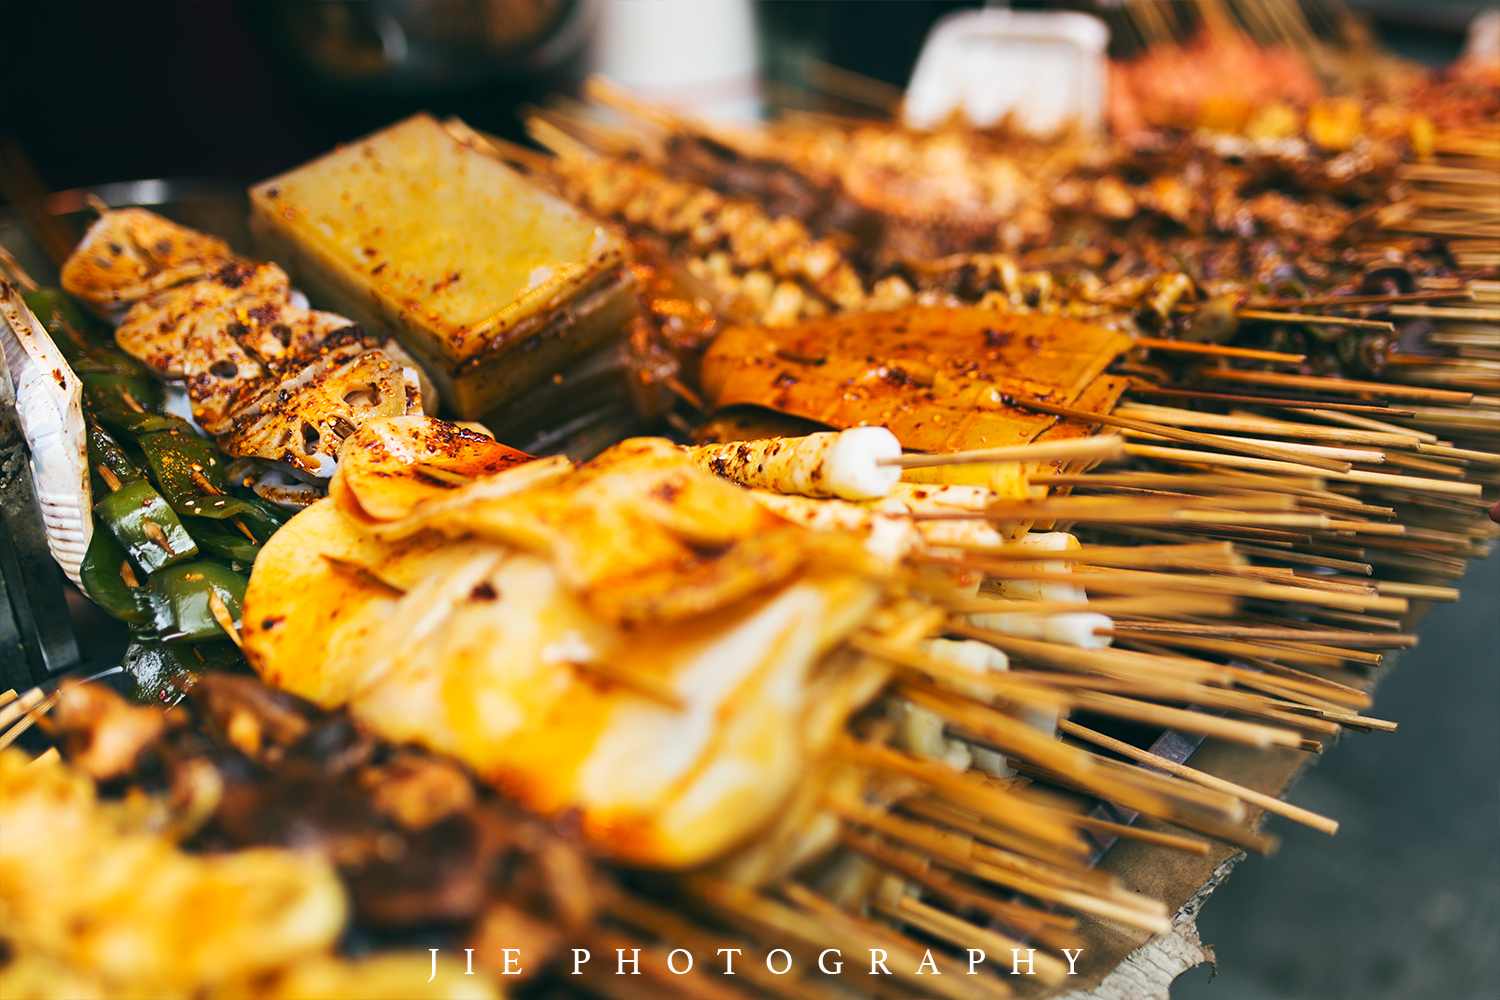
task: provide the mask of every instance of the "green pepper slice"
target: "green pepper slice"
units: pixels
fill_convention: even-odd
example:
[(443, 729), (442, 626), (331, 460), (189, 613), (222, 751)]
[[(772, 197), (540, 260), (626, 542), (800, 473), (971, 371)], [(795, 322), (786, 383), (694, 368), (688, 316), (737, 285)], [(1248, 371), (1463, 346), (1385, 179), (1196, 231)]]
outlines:
[(40, 288), (22, 293), (22, 298), (75, 370), (81, 370), (78, 363), (104, 342), (94, 334), (94, 325), (73, 300), (57, 288)]
[(215, 617), (209, 598), (210, 593), (217, 593), (237, 629), (240, 624), (240, 608), (249, 579), (216, 562), (201, 559), (172, 566), (151, 576), (147, 596), (153, 612), (154, 626), (159, 638), (168, 642), (194, 642), (224, 638), (226, 632)]
[(102, 477), (101, 468), (106, 470), (122, 483), (140, 478), (141, 474), (139, 470), (112, 436), (90, 416), (86, 416), (88, 458), (91, 470)]
[(233, 496), (222, 456), (214, 444), (189, 430), (176, 429), (141, 436), (138, 441), (155, 478), (167, 500), (178, 513), (212, 519), (238, 517), (274, 528), (285, 522), (275, 507), (258, 500), (245, 499)]
[(143, 600), (143, 589), (119, 542), (112, 533), (97, 525), (80, 567), (80, 577), (85, 593), (109, 614), (132, 625), (146, 625), (153, 619)]
[(197, 546), (170, 507), (145, 479), (134, 479), (95, 503), (94, 512), (139, 566), (149, 574), (197, 554)]
[(131, 698), (139, 703), (172, 705), (178, 702), (195, 681), (198, 674), (208, 670), (227, 669), (239, 659), (239, 650), (228, 640), (197, 643), (167, 643), (152, 638), (136, 636), (127, 650), (122, 662), (123, 669), (134, 679)]
[(184, 514), (181, 519), (202, 552), (243, 565), (247, 570), (259, 553), (262, 544), (269, 532), (255, 530), (246, 525), (246, 530), (254, 534), (253, 538), (226, 525), (226, 521), (194, 517)]
[(161, 414), (162, 393), (158, 384), (148, 376), (92, 372), (81, 376), (85, 406), (98, 420), (133, 436), (176, 429), (190, 429), (190, 425), (181, 417)]

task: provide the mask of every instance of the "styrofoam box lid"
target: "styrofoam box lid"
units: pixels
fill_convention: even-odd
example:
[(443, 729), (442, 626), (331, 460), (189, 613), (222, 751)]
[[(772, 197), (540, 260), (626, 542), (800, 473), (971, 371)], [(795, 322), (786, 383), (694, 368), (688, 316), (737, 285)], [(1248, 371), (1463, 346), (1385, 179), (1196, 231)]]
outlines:
[(1088, 131), (1102, 127), (1106, 94), (1106, 48), (1110, 33), (1102, 21), (1090, 15), (1068, 11), (1012, 11), (1005, 8), (955, 13), (939, 21), (930, 32), (915, 67), (902, 109), (905, 122), (915, 128), (934, 128), (959, 111), (968, 123), (979, 128), (994, 125), (1010, 112), (1021, 127), (1037, 134), (1050, 134), (1075, 120)]

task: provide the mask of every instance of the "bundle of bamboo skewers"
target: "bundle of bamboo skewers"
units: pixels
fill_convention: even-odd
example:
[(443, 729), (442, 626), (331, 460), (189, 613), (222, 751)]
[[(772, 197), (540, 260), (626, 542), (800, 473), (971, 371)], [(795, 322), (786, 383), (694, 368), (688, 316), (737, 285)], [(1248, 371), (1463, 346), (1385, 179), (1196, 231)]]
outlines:
[[(962, 771), (903, 746), (888, 713), (864, 712), (819, 766), (830, 775), (767, 836), (762, 857), (794, 842), (814, 812), (835, 815), (841, 850), (823, 864), (765, 879), (722, 868), (679, 877), (626, 879), (591, 938), (595, 949), (640, 948), (653, 989), (699, 996), (841, 996), (810, 970), (823, 948), (884, 950), (900, 987), (946, 996), (1009, 995), (1008, 977), (968, 976), (959, 956), (972, 947), (1000, 957), (1035, 948), (1035, 972), (1048, 989), (1063, 985), (1092, 920), (1154, 934), (1170, 930), (1170, 908), (1094, 865), (1115, 838), (1203, 857), (1221, 844), (1264, 853), (1275, 846), (1257, 823), (1269, 811), (1331, 835), (1337, 822), (1143, 746), (1142, 732), (1167, 731), (1260, 750), (1316, 755), (1344, 732), (1393, 732), (1396, 724), (1370, 715), (1370, 682), (1390, 652), (1415, 645), (1411, 612), (1423, 602), (1455, 600), (1467, 560), (1485, 555), (1497, 529), (1482, 517), (1500, 477), (1500, 283), (1465, 275), (1382, 296), (1247, 300), (1236, 309), (1241, 321), (1391, 330), (1391, 321), (1364, 315), (1431, 321), (1437, 354), (1389, 356), (1388, 383), (1296, 373), (1301, 354), (1138, 337), (1144, 357), (1120, 403), (1104, 414), (1022, 398), (1017, 405), (1122, 436), (1125, 461), (1089, 470), (1037, 470), (1028, 481), (1052, 491), (1045, 500), (1008, 500), (969, 510), (914, 510), (913, 521), (1025, 522), (1076, 533), (1080, 548), (1042, 551), (1012, 542), (946, 543), (913, 556), (913, 567), (984, 578), (978, 598), (934, 598), (910, 612), (909, 632), (981, 640), (1010, 656), (1011, 670), (977, 675), (887, 634), (860, 634), (851, 646), (890, 675), (885, 699), (935, 715), (947, 737), (1002, 760), (1015, 777)], [(1389, 223), (1395, 230), (1445, 236), (1464, 275), (1495, 267), (1493, 219), (1483, 203), (1497, 153), (1484, 137), (1444, 135), (1435, 146), (1445, 161), (1404, 167), (1420, 212)], [(769, 974), (758, 959), (735, 967), (748, 987), (661, 972), (668, 949), (686, 946), (703, 957), (744, 946), (795, 955), (794, 974)], [(1108, 615), (1109, 648), (1090, 648), (978, 625), (974, 615), (1040, 619), (1079, 611)], [(0, 693), (0, 750), (44, 718), (57, 692)], [(1081, 587), (1088, 598), (1011, 599), (1002, 593), (1007, 582)], [(598, 965), (583, 975), (586, 987), (608, 997), (630, 992)], [(1034, 714), (1059, 714), (1055, 739), (1026, 722)], [(514, 151), (532, 169), (546, 169), (538, 153)], [(945, 977), (917, 975), (927, 957)]]

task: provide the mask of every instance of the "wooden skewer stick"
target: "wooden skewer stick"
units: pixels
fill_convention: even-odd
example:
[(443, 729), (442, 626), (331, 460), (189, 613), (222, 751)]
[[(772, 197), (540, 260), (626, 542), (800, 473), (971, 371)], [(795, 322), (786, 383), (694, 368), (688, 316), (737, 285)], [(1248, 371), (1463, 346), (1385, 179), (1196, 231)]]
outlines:
[[(1024, 947), (1021, 942), (922, 902), (915, 897), (902, 893), (893, 904), (877, 894), (872, 903), (873, 908), (900, 922), (910, 924), (928, 934), (964, 948), (975, 948), (1002, 956), (1012, 950), (1019, 952)], [(1066, 964), (1048, 953), (1039, 951), (1033, 954), (1038, 978), (1047, 985), (1054, 986), (1064, 982), (1068, 973)]]
[[(1379, 421), (1353, 413), (1329, 409), (1313, 408), (1293, 410), (1294, 412), (1346, 426), (1363, 428), (1371, 430), (1408, 435), (1418, 439), (1419, 444), (1436, 444), (1439, 439), (1435, 434)], [(1392, 416), (1414, 416), (1414, 413), (1391, 413), (1385, 414)]]
[(1349, 463), (1333, 459), (1292, 453), (1282, 448), (1218, 435), (1207, 434), (1108, 414), (1099, 414), (1026, 398), (1016, 398), (1015, 403), (1019, 407), (1096, 424), (1152, 433), (1171, 440), (1268, 459), (1287, 460), (1294, 458), (1304, 464), (1335, 471), (1346, 472), (1350, 467)]
[[(722, 955), (744, 945), (741, 940), (707, 931), (699, 922), (677, 910), (619, 891), (609, 895), (602, 904), (610, 916), (636, 928), (647, 931), (657, 939), (693, 949), (693, 954)], [(743, 973), (752, 983), (780, 1000), (845, 1000), (845, 995), (828, 990), (804, 977), (795, 977), (792, 983), (784, 983), (781, 977), (761, 968), (753, 962), (742, 967)], [(744, 994), (735, 992), (734, 1000), (745, 1000)]]
[(1305, 360), (1306, 356), (1272, 351), (1149, 337), (1137, 337), (1132, 340), (1133, 346), (1174, 353), (1186, 353), (1238, 358), (1271, 362), (1296, 364)]
[(1467, 406), (1473, 401), (1474, 393), (1433, 389), (1395, 384), (1229, 368), (1215, 368), (1205, 373), (1215, 380), (1314, 390), (1340, 395), (1370, 394), (1379, 398), (1411, 400), (1446, 405)]
[[(898, 848), (881, 838), (846, 829), (840, 837), (849, 846), (882, 865), (956, 902), (983, 911), (1021, 930), (1043, 929), (1067, 935), (1078, 927), (1077, 919), (1001, 899), (959, 882), (941, 870), (932, 868), (926, 855), (914, 850)], [(1063, 940), (1059, 935), (1054, 941)]]
[(1232, 543), (1238, 553), (1251, 557), (1307, 565), (1320, 566), (1368, 576), (1372, 573), (1374, 567), (1366, 563), (1312, 554), (1253, 546), (1240, 543)]
[(1348, 317), (1272, 311), (1255, 309), (1238, 309), (1235, 314), (1240, 318), (1251, 320), (1296, 323), (1307, 325), (1330, 325), (1345, 326), (1364, 329), (1377, 329), (1390, 332), (1394, 330), (1394, 324), (1388, 321), (1368, 320)]
[(61, 689), (37, 702), (9, 729), (0, 738), (0, 750), (9, 746), (51, 709), (61, 695)]
[[(833, 748), (851, 762), (913, 778), (927, 786), (929, 791), (998, 826), (1027, 835), (1055, 848), (1082, 856), (1087, 848), (1073, 828), (1053, 815), (1025, 807), (1030, 805), (1014, 793), (970, 780), (943, 763), (913, 757), (887, 747), (844, 739)], [(937, 690), (922, 684), (903, 685), (902, 693), (916, 700)], [(1061, 745), (1032, 729), (1036, 737), (1054, 745)], [(993, 711), (974, 704), (975, 711)], [(943, 692), (937, 692), (945, 699), (950, 696)]]
[(1068, 699), (1055, 688), (1023, 676), (1020, 672), (996, 671), (981, 674), (975, 673), (953, 663), (917, 650), (903, 647), (874, 635), (856, 634), (850, 638), (849, 645), (856, 650), (938, 680), (972, 689), (979, 688), (1000, 699), (1048, 708), (1063, 707)]
[(1298, 748), (1302, 741), (1301, 735), (1293, 730), (1251, 723), (1102, 693), (1082, 691), (1075, 694), (1075, 704), (1083, 710), (1149, 724), (1198, 733), (1262, 749), (1274, 746)]
[[(974, 520), (1059, 520), (1096, 523), (1118, 522), (1131, 523), (1184, 521), (1183, 515), (1192, 511), (1211, 512), (1210, 520), (1235, 517), (1249, 511), (1272, 511), (1296, 513), (1291, 495), (1258, 493), (1226, 497), (1202, 496), (1173, 496), (1160, 500), (1143, 500), (1135, 496), (1081, 496), (1055, 497), (1039, 501), (999, 500), (982, 510), (961, 509), (918, 511), (908, 516), (914, 521)], [(1246, 457), (1247, 462), (1265, 461)], [(1208, 453), (1182, 452), (1191, 455)]]
[(1250, 654), (1312, 667), (1340, 668), (1346, 660), (1377, 665), (1381, 658), (1377, 655), (1320, 646), (1273, 641), (1252, 642), (1241, 640), (1207, 638), (1194, 636), (1161, 634), (1147, 635), (1121, 632), (1116, 637), (1127, 646), (1154, 649), (1161, 647), (1193, 650), (1229, 656)]
[[(1082, 849), (1070, 855), (1034, 839), (1018, 835), (986, 821), (978, 813), (962, 808), (939, 794), (917, 797), (903, 798), (900, 803), (901, 810), (932, 823), (943, 825), (973, 836), (987, 844), (1026, 855), (1075, 875), (1106, 884), (1111, 880), (1086, 863), (1087, 847), (1081, 837), (1076, 842)], [(1063, 819), (1065, 814), (1037, 808), (1039, 816)], [(1023, 800), (1027, 809), (1034, 808), (1028, 800)], [(966, 780), (974, 781), (976, 776), (971, 772)], [(1066, 826), (1074, 829), (1077, 825), (1069, 821)]]
[(1403, 598), (1410, 598), (1422, 600), (1448, 602), (1458, 602), (1461, 592), (1456, 588), (1391, 581), (1375, 581), (1375, 586), (1378, 593)]
[(1155, 617), (1176, 614), (1230, 615), (1234, 610), (1233, 598), (1220, 595), (1196, 595), (1175, 593), (1171, 595), (1096, 599), (1083, 602), (1016, 600), (980, 597), (969, 599), (956, 599), (943, 601), (944, 606), (956, 613), (965, 614), (985, 613), (1052, 614), (1076, 611), (1096, 611), (1102, 614), (1120, 617), (1134, 616)]
[(207, 602), (213, 617), (227, 635), (239, 649), (243, 649), (243, 643), (234, 621), (224, 601), (215, 590), (210, 589)]
[(1484, 308), (1415, 306), (1393, 306), (1389, 311), (1392, 315), (1409, 318), (1455, 319), (1478, 321), (1500, 321), (1500, 309)]
[(4, 246), (0, 243), (0, 269), (7, 273), (15, 284), (19, 285), (23, 291), (36, 291), (38, 285)]
[(1026, 579), (1041, 582), (1075, 583), (1089, 591), (1099, 590), (1109, 593), (1137, 594), (1153, 591), (1179, 591), (1233, 595), (1242, 597), (1303, 603), (1354, 611), (1375, 610), (1403, 613), (1409, 609), (1407, 601), (1402, 597), (1369, 596), (1339, 591), (1328, 591), (1234, 576), (1207, 576), (1127, 570), (1087, 571), (1082, 569), (1072, 572), (1046, 572), (1029, 575)]
[(1162, 932), (1163, 925), (1171, 927), (1166, 915), (1118, 898), (1042, 881), (1031, 875), (975, 857), (962, 847), (933, 837), (931, 827), (887, 814), (861, 803), (847, 799), (830, 800), (830, 806), (846, 819), (931, 853), (937, 862), (977, 878), (1014, 889), (1036, 898), (1058, 903), (1080, 911), (1108, 917), (1155, 932)]
[[(1279, 452), (1278, 458), (1291, 461), (1307, 462), (1309, 458), (1325, 459), (1335, 463), (1385, 464), (1386, 458), (1385, 452), (1372, 449), (1359, 449), (1310, 444), (1303, 442), (1277, 442), (1261, 438), (1232, 437), (1237, 442), (1262, 445), (1269, 452)], [(1123, 434), (1129, 440), (1170, 440), (1163, 435), (1150, 431), (1127, 429)]]
[(16, 696), (13, 689), (9, 692), (13, 697), (4, 702), (4, 707), (0, 709), (0, 729), (7, 727), (17, 718), (34, 707), (44, 699), (45, 695), (41, 687), (36, 687)]
[(1212, 493), (1266, 493), (1337, 499), (1341, 496), (1324, 489), (1325, 482), (1320, 478), (1260, 475), (1244, 471), (1206, 472), (1154, 472), (1132, 471), (1070, 475), (1041, 474), (1029, 477), (1029, 481), (1036, 484), (1081, 486), (1100, 485), (1131, 486), (1184, 495)]
[(1456, 184), (1469, 184), (1490, 187), (1496, 186), (1497, 182), (1494, 171), (1486, 169), (1478, 169), (1427, 164), (1405, 164), (1399, 168), (1399, 175), (1407, 179)]
[(1454, 448), (1419, 442), (1417, 446), (1417, 451), (1422, 454), (1428, 454), (1457, 459), (1472, 463), (1491, 465), (1500, 465), (1500, 455), (1469, 449)]
[[(1219, 392), (1197, 387), (1183, 389), (1162, 387), (1145, 384), (1136, 384), (1131, 387), (1130, 392), (1137, 395), (1196, 400), (1208, 400), (1240, 404), (1273, 406), (1296, 410), (1319, 409), (1380, 416), (1415, 416), (1411, 411), (1390, 408), (1383, 400), (1372, 400), (1357, 404), (1326, 400), (1271, 396), (1257, 396)], [(1404, 428), (1393, 428), (1399, 432)]]
[(1212, 563), (1233, 564), (1234, 546), (1228, 542), (1208, 542), (1195, 544), (1124, 546), (1087, 546), (1077, 549), (1054, 551), (1040, 551), (1035, 548), (1011, 544), (995, 546), (976, 543), (962, 544), (951, 547), (964, 549), (978, 556), (1020, 562), (1046, 561), (1079, 562), (1095, 565), (1138, 567), (1152, 567), (1171, 566), (1182, 560), (1191, 560), (1199, 564)]
[(961, 464), (1001, 462), (1040, 462), (1092, 460), (1103, 461), (1118, 458), (1123, 452), (1124, 441), (1117, 435), (1098, 435), (1086, 438), (989, 449), (980, 449), (948, 453), (912, 453), (893, 458), (876, 460), (878, 465), (906, 468), (922, 468)]
[(1373, 702), (1373, 697), (1366, 691), (1283, 665), (1273, 664), (1274, 669), (1258, 671), (1242, 667), (1232, 668), (1237, 683), (1244, 685), (1249, 681), (1272, 681), (1286, 689), (1295, 690), (1357, 710), (1368, 708)]
[(1302, 424), (1248, 415), (1226, 415), (1144, 404), (1117, 407), (1112, 414), (1164, 424), (1220, 430), (1267, 434), (1282, 437), (1337, 441), (1343, 444), (1418, 449), (1421, 441), (1413, 434), (1349, 430), (1310, 424)]
[[(1200, 510), (1244, 512), (1253, 511), (1292, 512), (1295, 506), (1293, 495), (1262, 492), (1227, 496), (1171, 496), (1154, 500), (1144, 500), (1137, 497), (1097, 496), (1050, 497), (1043, 500), (998, 500), (990, 504), (983, 513), (988, 517), (1014, 519), (1082, 519), (1098, 517), (1112, 520), (1116, 512), (1135, 512), (1134, 520), (1171, 520), (1180, 512)], [(1199, 452), (1184, 452), (1195, 455)]]
[(1235, 796), (1250, 804), (1293, 820), (1330, 835), (1336, 834), (1339, 826), (1338, 822), (1297, 806), (1173, 761), (1088, 729), (1069, 720), (1062, 720), (1058, 726), (1064, 732), (1115, 752), (1143, 764)]
[(1126, 454), (1188, 464), (1239, 467), (1251, 470), (1298, 475), (1321, 474), (1333, 479), (1360, 484), (1387, 486), (1422, 492), (1431, 492), (1478, 498), (1482, 493), (1482, 485), (1475, 483), (1450, 481), (1356, 470), (1321, 473), (1308, 463), (1269, 460), (1248, 456), (1227, 455), (1143, 445), (1127, 445)]
[[(1279, 847), (1279, 839), (1272, 835), (1263, 835), (1237, 824), (1206, 820), (1202, 817), (1173, 810), (1156, 811), (1139, 807), (1150, 803), (1131, 804), (1111, 790), (1109, 794), (1101, 794), (1076, 778), (1027, 761), (1008, 757), (1007, 762), (1020, 773), (1066, 788), (1071, 788), (1137, 811), (1262, 855), (1272, 854)], [(1120, 769), (1141, 770), (1130, 765), (1119, 764)], [(1230, 797), (1231, 801), (1243, 808), (1243, 801)], [(1176, 779), (1188, 784), (1184, 779)]]
[(1134, 840), (1202, 856), (1209, 852), (1209, 844), (1203, 840), (1116, 823), (1081, 814), (1065, 813), (1069, 822), (1081, 828), (1125, 839)]
[(1302, 307), (1350, 305), (1373, 305), (1465, 299), (1471, 300), (1475, 298), (1474, 292), (1466, 289), (1455, 289), (1386, 295), (1332, 295), (1295, 299), (1283, 299), (1267, 298), (1246, 300), (1245, 305), (1254, 308)]
[(1410, 648), (1417, 645), (1417, 636), (1410, 634), (1363, 634), (1346, 630), (1332, 631), (1320, 631), (1289, 628), (1264, 628), (1241, 626), (1220, 626), (1185, 623), (1116, 623), (1112, 629), (1104, 630), (1110, 634), (1173, 634), (1213, 638), (1261, 640), (1279, 640), (1381, 648)]

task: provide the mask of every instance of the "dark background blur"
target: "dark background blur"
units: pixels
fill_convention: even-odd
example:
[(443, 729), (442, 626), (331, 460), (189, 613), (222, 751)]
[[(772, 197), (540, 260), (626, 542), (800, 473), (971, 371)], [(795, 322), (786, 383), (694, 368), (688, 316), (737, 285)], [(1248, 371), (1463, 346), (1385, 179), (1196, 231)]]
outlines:
[[(371, 26), (373, 5), (331, 0), (134, 0), (124, 3), (89, 0), (5, 0), (0, 6), (0, 137), (18, 144), (50, 190), (156, 177), (216, 177), (249, 182), (274, 174), (420, 109), (459, 115), (483, 130), (522, 141), (517, 107), (574, 89), (588, 69), (582, 46), (541, 63), (497, 45), (467, 53), (458, 65), (419, 65), (395, 79), (382, 78), (376, 68), (384, 41)], [(755, 3), (764, 74), (775, 82), (797, 85), (810, 62), (819, 60), (903, 87), (931, 24), (956, 8), (979, 5), (948, 0), (811, 0), (780, 2)], [(1476, 3), (1353, 0), (1351, 6), (1372, 17), (1383, 41), (1410, 57), (1436, 63), (1454, 58)], [(519, 14), (533, 17), (541, 43), (586, 28), (592, 3), (568, 0), (508, 0)], [(483, 33), (483, 26), (455, 23), (448, 37), (463, 40)], [(424, 0), (434, 12), (458, 6), (453, 0)]]
[[(17, 141), (51, 190), (154, 177), (221, 177), (250, 182), (274, 174), (418, 110), (459, 115), (475, 127), (516, 140), (524, 139), (516, 108), (575, 88), (588, 70), (581, 52), (534, 73), (502, 57), (469, 72), (385, 81), (359, 75), (360, 46), (379, 47), (341, 0), (314, 3), (153, 0), (103, 4), (92, 0), (0, 3), (0, 137)], [(903, 86), (930, 25), (960, 2), (843, 2), (758, 3), (757, 18), (771, 75), (796, 73), (790, 52), (818, 58)], [(316, 53), (342, 73), (310, 70), (307, 54)]]
[[(504, 38), (462, 45), (452, 64), (428, 62), (392, 79), (374, 70), (386, 40), (370, 27), (370, 9), (334, 0), (319, 2), (4, 0), (0, 4), (0, 160), (23, 151), (50, 190), (156, 177), (208, 177), (248, 183), (274, 174), (420, 109), (461, 116), (480, 129), (524, 141), (516, 108), (575, 88), (587, 70), (584, 48), (569, 34), (587, 30), (588, 2), (512, 0), (551, 55), (527, 60), (524, 41), (509, 52)], [(1347, 739), (1300, 783), (1292, 799), (1344, 822), (1332, 840), (1273, 817), (1270, 827), (1286, 840), (1278, 857), (1249, 860), (1205, 907), (1200, 923), (1204, 940), (1217, 946), (1221, 976), (1209, 983), (1206, 967), (1185, 973), (1173, 990), (1175, 1000), (1327, 997), (1500, 998), (1500, 562), (1498, 555), (1471, 572), (1461, 606), (1440, 608), (1423, 628), (1423, 646), (1404, 659), (1381, 692), (1376, 713), (1402, 723), (1399, 733)], [(775, 84), (796, 88), (818, 60), (904, 87), (929, 26), (961, 3), (845, 0), (761, 2), (755, 5), (764, 74)], [(1351, 0), (1349, 6), (1371, 18), (1383, 43), (1408, 58), (1441, 65), (1456, 56), (1477, 2)], [(483, 38), (483, 25), (449, 25), (450, 37)], [(433, 13), (445, 10), (444, 0), (425, 0)]]

